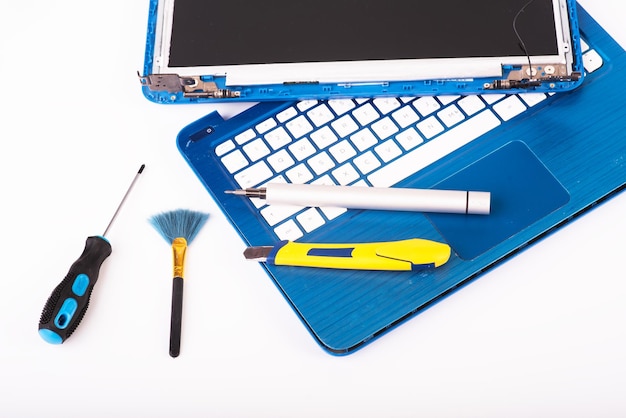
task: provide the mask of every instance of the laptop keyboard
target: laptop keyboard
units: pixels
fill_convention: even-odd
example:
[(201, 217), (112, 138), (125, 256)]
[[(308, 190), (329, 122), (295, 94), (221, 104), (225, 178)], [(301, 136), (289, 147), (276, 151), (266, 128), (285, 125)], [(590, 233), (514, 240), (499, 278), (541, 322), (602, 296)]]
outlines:
[[(497, 94), (480, 95), (328, 100), (324, 101), (302, 101), (219, 145), (215, 151), (224, 166), (241, 188), (260, 187), (269, 182), (279, 182), (386, 187), (392, 186), (545, 100), (550, 100), (550, 94), (538, 93), (524, 93), (515, 95)], [(281, 205), (266, 205), (263, 200), (250, 199), (279, 240), (295, 240), (316, 229), (345, 212), (343, 208), (309, 208)], [(603, 63), (599, 54), (583, 42), (583, 58), (586, 72), (590, 73), (600, 68)]]

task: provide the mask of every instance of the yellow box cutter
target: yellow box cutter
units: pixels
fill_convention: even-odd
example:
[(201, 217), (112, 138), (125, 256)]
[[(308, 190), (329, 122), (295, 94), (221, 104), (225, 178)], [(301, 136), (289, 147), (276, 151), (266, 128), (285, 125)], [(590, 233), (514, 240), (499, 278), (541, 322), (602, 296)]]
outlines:
[(301, 243), (289, 241), (282, 241), (274, 246), (249, 247), (243, 252), (246, 259), (278, 265), (340, 269), (398, 271), (409, 271), (437, 267), (447, 262), (451, 253), (450, 247), (446, 244), (424, 239), (413, 238), (399, 241), (347, 244), (335, 244)]

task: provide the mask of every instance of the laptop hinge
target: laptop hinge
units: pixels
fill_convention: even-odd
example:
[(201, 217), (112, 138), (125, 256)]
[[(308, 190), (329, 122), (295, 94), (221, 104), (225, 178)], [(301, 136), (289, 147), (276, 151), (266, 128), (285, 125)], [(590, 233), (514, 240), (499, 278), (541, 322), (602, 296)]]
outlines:
[(207, 82), (202, 80), (200, 76), (187, 76), (181, 77), (176, 74), (153, 74), (141, 76), (139, 72), (137, 74), (142, 85), (147, 87), (153, 91), (166, 91), (169, 93), (178, 93), (182, 92), (184, 97), (193, 98), (235, 98), (240, 97), (240, 92), (226, 89), (220, 89), (215, 82)]
[(573, 72), (568, 76), (567, 66), (562, 64), (547, 64), (545, 65), (523, 65), (518, 69), (510, 71), (505, 79), (494, 80), (493, 82), (484, 84), (484, 88), (488, 90), (496, 90), (519, 89), (537, 87), (545, 83), (552, 83), (566, 81), (578, 81), (583, 75), (578, 72)]

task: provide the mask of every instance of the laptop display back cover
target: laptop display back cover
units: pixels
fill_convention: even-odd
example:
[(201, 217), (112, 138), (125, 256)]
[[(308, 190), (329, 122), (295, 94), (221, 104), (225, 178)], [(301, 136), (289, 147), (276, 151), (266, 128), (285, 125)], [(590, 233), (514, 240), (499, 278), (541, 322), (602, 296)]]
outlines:
[(140, 80), (144, 94), (149, 100), (159, 103), (317, 99), (345, 97), (403, 96), (527, 91), (558, 92), (573, 89), (581, 83), (583, 71), (579, 31), (574, 0), (483, 0), (476, 2), (461, 0), (436, 1), (324, 0), (313, 2), (296, 2), (289, 0), (254, 2), (242, 0), (151, 0), (144, 67)]

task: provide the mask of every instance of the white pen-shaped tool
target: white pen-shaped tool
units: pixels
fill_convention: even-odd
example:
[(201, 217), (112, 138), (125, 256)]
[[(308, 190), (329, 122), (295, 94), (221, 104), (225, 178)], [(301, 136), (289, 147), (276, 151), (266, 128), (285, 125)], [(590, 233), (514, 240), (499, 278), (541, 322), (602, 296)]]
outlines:
[(225, 191), (227, 193), (266, 200), (267, 204), (291, 205), (307, 207), (337, 207), (353, 209), (408, 211), (450, 213), (486, 215), (490, 213), (491, 201), (490, 192), (478, 191), (401, 188), (380, 188), (374, 187), (276, 183), (269, 183), (264, 187)]

